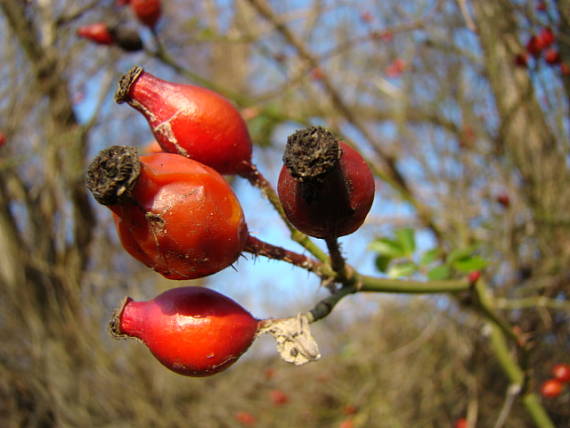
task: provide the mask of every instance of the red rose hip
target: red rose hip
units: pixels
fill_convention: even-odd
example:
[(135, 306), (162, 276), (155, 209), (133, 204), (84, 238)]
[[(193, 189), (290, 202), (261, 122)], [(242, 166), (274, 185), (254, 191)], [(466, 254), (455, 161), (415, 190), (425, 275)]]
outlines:
[(160, 18), (162, 13), (160, 0), (130, 0), (130, 4), (133, 11), (139, 21), (143, 24), (149, 27), (154, 27)]
[(227, 99), (212, 91), (198, 86), (168, 82), (143, 71), (141, 67), (135, 66), (121, 78), (115, 99), (119, 103), (126, 102), (145, 116), (157, 141), (166, 152), (177, 153), (208, 165), (222, 174), (245, 174), (251, 170), (252, 145), (246, 124), (239, 112)]
[(570, 383), (570, 364), (565, 364), (561, 363), (555, 365), (552, 370), (552, 374), (555, 378), (561, 382), (568, 383)]
[(560, 395), (562, 391), (564, 386), (562, 382), (557, 379), (547, 379), (541, 386), (541, 394), (546, 398), (555, 398)]
[(111, 45), (114, 43), (114, 39), (109, 28), (106, 23), (99, 22), (79, 27), (76, 31), (77, 36), (87, 39), (97, 44), (104, 45)]
[(220, 174), (199, 162), (171, 153), (159, 153), (138, 157), (135, 148), (115, 146), (103, 151), (91, 164), (88, 170), (87, 185), (97, 201), (113, 210), (117, 230), (124, 248), (135, 258), (167, 278), (180, 280), (198, 278), (215, 273), (235, 262), (247, 243), (248, 232), (241, 207), (231, 188)]
[(332, 133), (320, 127), (312, 127), (297, 132), (289, 137), (284, 157), (284, 165), (281, 170), (278, 183), (278, 193), (286, 215), (290, 222), (301, 231), (311, 236), (324, 239), (338, 237), (352, 233), (362, 225), (372, 205), (375, 189), (373, 176), (367, 164), (358, 152), (342, 141), (338, 141)]
[(258, 327), (258, 320), (232, 299), (210, 289), (199, 287), (181, 287), (168, 290), (151, 300), (138, 302), (128, 298), (111, 322), (111, 332), (118, 337), (126, 336), (140, 339), (163, 365), (177, 373), (189, 376), (209, 376), (221, 371), (233, 364), (249, 347), (255, 338)]

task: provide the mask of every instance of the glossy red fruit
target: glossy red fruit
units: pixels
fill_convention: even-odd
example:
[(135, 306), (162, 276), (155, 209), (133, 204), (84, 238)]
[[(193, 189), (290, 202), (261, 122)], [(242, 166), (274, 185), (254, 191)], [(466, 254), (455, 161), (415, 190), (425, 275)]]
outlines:
[(97, 44), (104, 45), (111, 45), (115, 42), (108, 27), (106, 23), (99, 22), (79, 27), (76, 31), (77, 36), (87, 39)]
[(270, 391), (270, 396), (271, 400), (274, 405), (279, 406), (286, 404), (289, 402), (289, 398), (287, 394), (280, 390), (276, 389)]
[(257, 421), (254, 415), (253, 416), (250, 412), (240, 411), (235, 413), (234, 418), (240, 423), (245, 426), (253, 426), (255, 425)]
[(249, 347), (255, 338), (258, 327), (258, 320), (232, 299), (210, 289), (190, 286), (171, 289), (148, 301), (137, 302), (128, 297), (111, 322), (112, 333), (117, 336), (135, 337), (143, 341), (152, 353), (164, 366), (177, 373), (189, 376), (208, 376), (224, 370), (236, 361)]
[(344, 142), (338, 141), (332, 133), (320, 127), (314, 127), (299, 131), (289, 137), (284, 158), (285, 163), (280, 172), (278, 184), (278, 194), (287, 217), (294, 226), (304, 233), (317, 238), (329, 238), (343, 236), (354, 232), (362, 225), (372, 205), (375, 190), (374, 179), (368, 166), (360, 154)]
[(559, 51), (555, 48), (549, 48), (544, 54), (544, 56), (545, 62), (551, 65), (555, 65), (560, 63), (561, 59)]
[(236, 261), (246, 244), (248, 233), (241, 207), (231, 188), (221, 175), (212, 169), (200, 163), (176, 154), (160, 153), (138, 157), (134, 148), (114, 146), (102, 152), (91, 164), (88, 171), (87, 185), (98, 202), (106, 205), (113, 211), (117, 230), (124, 248), (135, 258), (167, 278), (180, 280), (198, 278), (218, 272)]
[(546, 398), (554, 398), (560, 395), (564, 387), (563, 383), (556, 379), (547, 379), (541, 386), (540, 390), (542, 395)]
[(141, 67), (134, 66), (121, 80), (115, 98), (118, 103), (127, 102), (145, 116), (157, 141), (166, 152), (177, 153), (196, 160), (213, 168), (222, 174), (247, 173), (251, 167), (252, 146), (246, 123), (237, 110), (227, 99), (212, 91), (197, 86), (167, 82), (143, 71)]
[(133, 11), (138, 20), (143, 24), (149, 27), (154, 27), (160, 18), (162, 13), (160, 0), (130, 0), (130, 4)]
[(555, 365), (552, 370), (552, 374), (555, 378), (561, 382), (568, 383), (570, 382), (570, 364), (565, 364), (561, 363)]

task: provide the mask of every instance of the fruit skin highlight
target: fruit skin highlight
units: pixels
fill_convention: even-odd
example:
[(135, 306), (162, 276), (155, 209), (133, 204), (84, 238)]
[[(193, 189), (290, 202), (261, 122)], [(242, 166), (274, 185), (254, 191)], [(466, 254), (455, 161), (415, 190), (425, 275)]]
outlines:
[(158, 78), (144, 71), (141, 67), (135, 66), (121, 78), (115, 99), (119, 103), (126, 102), (145, 116), (156, 139), (164, 151), (180, 154), (210, 166), (222, 174), (246, 174), (251, 171), (252, 144), (246, 124), (239, 112), (228, 100), (213, 91), (193, 85), (172, 83)]
[(289, 137), (284, 158), (285, 164), (281, 170), (278, 181), (278, 193), (286, 215), (290, 222), (303, 233), (318, 238), (327, 238), (343, 236), (354, 232), (362, 225), (371, 207), (374, 198), (375, 188), (373, 176), (366, 162), (358, 152), (343, 141), (338, 141), (332, 133), (320, 127), (312, 127), (297, 132)]
[(150, 300), (137, 302), (128, 297), (111, 322), (111, 331), (117, 337), (134, 337), (140, 339), (160, 362), (169, 369), (181, 375), (200, 377), (213, 375), (229, 367), (249, 348), (256, 336), (259, 321), (233, 300), (213, 290), (206, 288), (189, 286), (171, 289)]
[(122, 245), (133, 257), (170, 279), (181, 280), (199, 278), (218, 272), (236, 261), (246, 245), (248, 232), (241, 206), (231, 188), (220, 174), (199, 162), (171, 153), (159, 153), (138, 157), (135, 149), (130, 147), (114, 146), (103, 151), (89, 166), (87, 184), (97, 201), (111, 209)]

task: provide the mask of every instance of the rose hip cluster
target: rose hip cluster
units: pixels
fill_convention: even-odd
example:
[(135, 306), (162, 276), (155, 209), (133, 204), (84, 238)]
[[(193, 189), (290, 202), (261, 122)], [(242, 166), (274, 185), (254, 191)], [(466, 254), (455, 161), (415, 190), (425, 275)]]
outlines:
[[(238, 174), (250, 179), (255, 169), (251, 161), (252, 144), (245, 121), (230, 102), (215, 92), (200, 87), (164, 81), (136, 66), (121, 78), (115, 98), (118, 103), (127, 103), (146, 117), (159, 147), (142, 156), (133, 147), (113, 146), (102, 151), (88, 167), (87, 186), (96, 200), (111, 210), (120, 240), (125, 250), (137, 260), (169, 279), (182, 280), (201, 278), (218, 272), (234, 263), (243, 251), (255, 252), (249, 244), (258, 240), (250, 236), (239, 200), (221, 174)], [(237, 360), (249, 347), (260, 330), (260, 322), (234, 301), (212, 290), (196, 287), (182, 287), (172, 289), (147, 302), (136, 302), (128, 297), (111, 322), (113, 335), (135, 337), (143, 341), (158, 360), (171, 370), (188, 376), (207, 376), (223, 370)], [(371, 206), (374, 194), (374, 181), (366, 162), (356, 151), (323, 128), (317, 127), (298, 131), (289, 138), (278, 186), (279, 196), (288, 220), (301, 231), (314, 237), (327, 239), (352, 233), (362, 224)]]
[(524, 52), (518, 53), (515, 57), (515, 64), (520, 67), (527, 68), (532, 57), (537, 63), (542, 59), (548, 66), (559, 67), (561, 73), (565, 75), (570, 74), (570, 69), (568, 64), (562, 62), (560, 52), (557, 46), (557, 39), (553, 31), (550, 27), (542, 27), (537, 34), (531, 35), (526, 44)]
[[(95, 44), (108, 46), (115, 45), (127, 52), (135, 52), (143, 49), (143, 43), (137, 31), (121, 22), (116, 22), (96, 22), (78, 27), (76, 31), (77, 36), (85, 39)], [(154, 30), (162, 14), (162, 7), (161, 0), (118, 0), (116, 4), (118, 6), (130, 5), (133, 14), (141, 24)]]
[(551, 371), (552, 377), (544, 382), (541, 386), (540, 390), (542, 395), (546, 398), (556, 398), (562, 393), (565, 388), (565, 384), (570, 383), (570, 364), (561, 363), (554, 365)]

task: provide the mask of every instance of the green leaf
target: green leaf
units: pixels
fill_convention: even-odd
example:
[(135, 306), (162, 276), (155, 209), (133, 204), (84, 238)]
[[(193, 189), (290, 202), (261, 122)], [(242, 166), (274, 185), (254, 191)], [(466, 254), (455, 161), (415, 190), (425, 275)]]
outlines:
[(397, 278), (405, 276), (409, 276), (413, 274), (417, 271), (417, 266), (412, 262), (405, 262), (391, 265), (387, 271), (387, 275), (391, 278)]
[(441, 280), (448, 279), (450, 276), (451, 271), (448, 265), (440, 265), (430, 270), (427, 275), (429, 280)]
[(488, 264), (486, 260), (479, 256), (475, 255), (470, 257), (456, 260), (452, 263), (453, 268), (461, 272), (467, 273), (484, 269)]
[(476, 249), (475, 247), (468, 247), (466, 248), (458, 249), (454, 250), (448, 255), (447, 259), (447, 263), (451, 264), (457, 260), (465, 259), (471, 257), (473, 253)]
[(419, 262), (420, 266), (426, 266), (436, 261), (440, 253), (440, 252), (439, 248), (434, 248), (423, 253)]
[(403, 228), (395, 231), (395, 233), (397, 240), (400, 244), (406, 256), (412, 256), (414, 252), (416, 247), (415, 242), (415, 231), (410, 228)]
[(387, 270), (390, 263), (392, 259), (391, 257), (379, 254), (376, 258), (375, 261), (376, 268), (382, 273), (386, 273)]
[(382, 255), (393, 258), (399, 258), (405, 256), (405, 252), (401, 245), (398, 241), (392, 240), (388, 238), (377, 238), (369, 244), (369, 249)]

